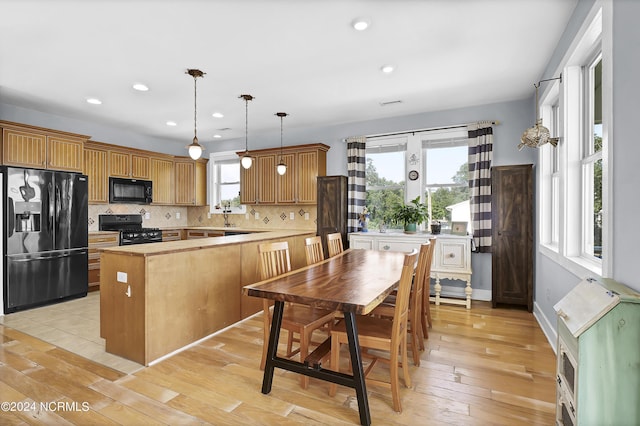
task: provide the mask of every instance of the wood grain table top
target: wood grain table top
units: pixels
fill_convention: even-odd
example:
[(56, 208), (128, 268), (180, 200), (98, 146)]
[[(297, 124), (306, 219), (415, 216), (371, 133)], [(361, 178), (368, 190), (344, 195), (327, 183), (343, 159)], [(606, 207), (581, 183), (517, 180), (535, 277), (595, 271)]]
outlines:
[(367, 314), (380, 303), (396, 287), (400, 277), (405, 253), (349, 249), (339, 255), (316, 264), (302, 268), (274, 278), (243, 287), (243, 294), (258, 297), (281, 301), (293, 302), (333, 311), (352, 312), (358, 314)]

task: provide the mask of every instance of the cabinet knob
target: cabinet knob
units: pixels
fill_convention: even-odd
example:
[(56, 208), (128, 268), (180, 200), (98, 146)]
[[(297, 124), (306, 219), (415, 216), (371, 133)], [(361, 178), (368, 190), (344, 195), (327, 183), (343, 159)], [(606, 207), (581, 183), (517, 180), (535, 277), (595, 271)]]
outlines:
[(561, 308), (557, 313), (558, 316), (566, 320), (568, 317), (568, 316)]
[(455, 258), (455, 254), (454, 253), (450, 253), (446, 256), (450, 258)]
[(386, 245), (382, 247), (384, 250), (389, 250), (390, 248), (390, 246)]

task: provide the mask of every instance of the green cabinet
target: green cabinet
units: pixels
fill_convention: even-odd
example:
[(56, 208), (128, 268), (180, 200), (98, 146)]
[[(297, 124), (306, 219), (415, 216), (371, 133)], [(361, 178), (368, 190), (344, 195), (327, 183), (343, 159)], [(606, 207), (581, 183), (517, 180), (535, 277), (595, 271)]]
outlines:
[(557, 387), (557, 404), (556, 417), (558, 425), (606, 425), (619, 426), (640, 424), (640, 294), (612, 280), (587, 279), (579, 284), (554, 307), (558, 314)]

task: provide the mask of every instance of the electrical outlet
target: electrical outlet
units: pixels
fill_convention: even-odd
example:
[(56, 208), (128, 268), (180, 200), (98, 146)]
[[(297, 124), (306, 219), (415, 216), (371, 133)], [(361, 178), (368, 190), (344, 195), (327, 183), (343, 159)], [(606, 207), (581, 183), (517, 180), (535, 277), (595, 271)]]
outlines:
[(179, 219), (181, 218), (181, 214), (180, 212), (176, 212), (175, 217), (177, 218), (175, 219)]
[(207, 218), (210, 219), (211, 217), (211, 212), (208, 212), (207, 214)]
[(151, 218), (150, 212), (145, 212), (145, 219), (147, 219), (147, 220)]
[(255, 212), (255, 216), (254, 214), (255, 220), (259, 220), (260, 219), (260, 215), (259, 212)]
[(305, 220), (309, 220), (309, 214), (308, 212), (304, 214), (304, 218)]
[(290, 220), (294, 220), (295, 218), (294, 212), (290, 212), (290, 216), (289, 214)]
[(127, 283), (128, 278), (128, 274), (125, 272), (117, 272), (117, 281), (123, 283)]

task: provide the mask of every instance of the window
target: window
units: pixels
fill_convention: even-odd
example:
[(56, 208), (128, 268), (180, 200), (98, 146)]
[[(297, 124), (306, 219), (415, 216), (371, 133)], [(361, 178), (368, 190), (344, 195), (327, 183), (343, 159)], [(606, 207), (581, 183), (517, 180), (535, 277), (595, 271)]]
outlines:
[(370, 227), (379, 227), (383, 222), (389, 226), (394, 226), (388, 213), (392, 205), (403, 202), (405, 198), (405, 158), (406, 142), (402, 140), (384, 140), (382, 141), (368, 141), (366, 151), (366, 205), (370, 213)]
[(210, 204), (210, 211), (215, 214), (230, 213), (245, 213), (246, 207), (240, 204), (240, 158), (234, 153), (225, 152), (227, 153), (212, 153), (210, 159), (211, 170), (210, 199), (213, 200)]
[(430, 212), (429, 221), (435, 220), (440, 221), (443, 230), (449, 229), (452, 221), (462, 221), (470, 225), (470, 207), (469, 203), (470, 193), (468, 183), (468, 140), (448, 140), (442, 141), (432, 140), (423, 142), (423, 163), (425, 167), (424, 198)]
[(597, 57), (586, 66), (583, 71), (585, 84), (584, 92), (585, 96), (584, 115), (585, 131), (583, 141), (581, 164), (582, 168), (583, 199), (582, 210), (582, 254), (587, 257), (602, 258), (602, 217), (603, 213), (602, 202), (602, 98), (602, 57), (599, 51)]
[[(430, 219), (441, 221), (445, 230), (452, 221), (462, 221), (470, 223), (468, 176), (468, 143), (466, 127), (442, 130), (422, 131), (399, 137), (373, 137), (367, 139), (366, 158), (366, 205), (370, 212), (369, 228), (375, 228), (384, 222), (390, 227), (401, 229), (403, 224), (391, 223), (390, 212), (395, 204), (407, 202), (421, 195), (422, 202), (429, 207)], [(406, 178), (411, 171), (414, 179)]]
[(610, 21), (604, 32), (602, 7), (598, 1), (580, 31), (558, 72), (562, 74), (562, 82), (544, 92), (541, 110), (543, 121), (553, 135), (561, 137), (557, 150), (545, 145), (539, 152), (541, 199), (539, 205), (541, 222), (540, 231), (540, 251), (580, 277), (595, 273), (606, 277), (611, 261), (607, 255), (610, 249), (608, 227), (612, 213), (610, 207), (610, 182), (607, 176), (608, 145), (611, 137), (607, 123), (611, 116), (612, 96), (606, 89), (613, 86), (610, 59)]

